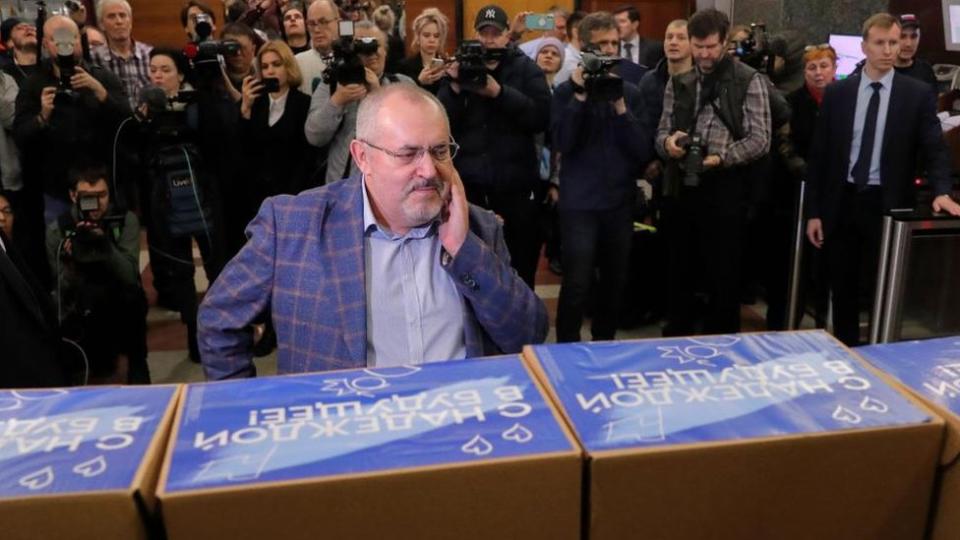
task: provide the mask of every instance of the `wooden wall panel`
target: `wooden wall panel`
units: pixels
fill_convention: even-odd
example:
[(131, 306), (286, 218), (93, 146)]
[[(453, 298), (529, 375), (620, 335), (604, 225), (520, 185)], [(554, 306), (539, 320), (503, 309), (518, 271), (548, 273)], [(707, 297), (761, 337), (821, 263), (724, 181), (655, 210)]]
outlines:
[[(179, 20), (179, 13), (186, 0), (129, 0), (133, 8), (134, 22), (134, 36), (137, 40), (157, 46), (180, 48), (186, 43), (187, 39)], [(205, 0), (205, 3), (213, 9), (216, 15), (216, 22), (218, 30), (223, 26), (222, 19), (223, 7), (222, 0)]]

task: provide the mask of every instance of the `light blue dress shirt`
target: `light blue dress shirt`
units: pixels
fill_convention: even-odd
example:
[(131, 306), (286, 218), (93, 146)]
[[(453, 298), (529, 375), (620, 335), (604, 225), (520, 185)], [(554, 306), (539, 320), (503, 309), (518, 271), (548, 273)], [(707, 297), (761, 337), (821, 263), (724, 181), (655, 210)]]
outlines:
[(377, 223), (371, 207), (364, 179), (362, 188), (363, 200), (364, 250), (367, 334), (367, 367), (381, 367), (423, 363), (464, 358), (466, 354), (464, 336), (463, 299), (456, 287), (454, 280), (441, 265), (442, 244), (439, 239), (437, 221), (410, 230), (406, 235), (397, 235)]
[(855, 183), (851, 173), (859, 155), (868, 105), (874, 91), (870, 84), (874, 82), (880, 82), (882, 86), (879, 91), (880, 99), (873, 150), (870, 164), (868, 185), (880, 186), (880, 167), (881, 153), (893, 79), (895, 70), (891, 69), (877, 81), (870, 79), (865, 72), (861, 72), (860, 83), (858, 90), (848, 172), (848, 182)]

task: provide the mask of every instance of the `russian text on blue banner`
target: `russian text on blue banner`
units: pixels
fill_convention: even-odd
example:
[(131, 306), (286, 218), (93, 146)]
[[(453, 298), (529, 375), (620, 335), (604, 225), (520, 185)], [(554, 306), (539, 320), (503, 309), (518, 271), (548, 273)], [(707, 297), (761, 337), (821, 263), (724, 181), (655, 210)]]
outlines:
[(114, 387), (32, 390), (0, 390), (0, 497), (20, 497), (33, 495), (130, 489), (136, 473), (177, 388), (168, 386), (151, 387)]
[(366, 369), (258, 379), (189, 386), (165, 490), (169, 492), (205, 488), (465, 462), (572, 450), (572, 445), (518, 357), (477, 361), (460, 361), (383, 369)]
[(817, 331), (666, 339), (631, 342), (536, 346), (535, 351), (584, 445), (590, 451), (650, 446), (729, 440), (926, 422), (930, 417), (859, 364), (843, 346), (825, 334)]
[(960, 336), (917, 341), (911, 341), (861, 347), (856, 351), (877, 367), (892, 375), (912, 389), (955, 413), (960, 415)]

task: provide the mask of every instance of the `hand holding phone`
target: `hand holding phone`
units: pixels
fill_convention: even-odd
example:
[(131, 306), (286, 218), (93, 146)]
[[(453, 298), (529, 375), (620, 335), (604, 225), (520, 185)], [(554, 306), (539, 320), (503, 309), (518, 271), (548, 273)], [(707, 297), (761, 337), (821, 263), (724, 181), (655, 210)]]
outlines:
[(554, 14), (542, 13), (532, 13), (525, 16), (525, 24), (528, 30), (535, 31), (541, 31), (554, 30), (555, 28)]
[(270, 77), (266, 77), (261, 80), (263, 87), (263, 91), (270, 93), (275, 93), (280, 91), (280, 83), (278, 78)]

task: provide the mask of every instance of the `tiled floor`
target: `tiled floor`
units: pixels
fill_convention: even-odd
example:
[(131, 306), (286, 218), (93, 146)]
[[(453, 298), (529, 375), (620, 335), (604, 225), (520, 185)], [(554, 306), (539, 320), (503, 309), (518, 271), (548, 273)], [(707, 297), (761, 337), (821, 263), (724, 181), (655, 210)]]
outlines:
[[(200, 365), (189, 362), (186, 345), (186, 327), (180, 322), (179, 314), (155, 306), (156, 294), (152, 287), (152, 277), (148, 263), (148, 254), (144, 245), (140, 258), (143, 281), (151, 307), (148, 316), (148, 347), (150, 352), (148, 359), (153, 382), (158, 383), (203, 381), (203, 376)], [(547, 269), (546, 260), (542, 259), (536, 278), (536, 294), (545, 301), (550, 320), (550, 332), (546, 341), (555, 342), (554, 324), (557, 308), (561, 278)], [(742, 306), (743, 331), (755, 331), (764, 329), (764, 305)], [(649, 325), (618, 332), (617, 339), (634, 339), (660, 336), (660, 325)], [(275, 353), (255, 361), (259, 375), (276, 373), (276, 360)], [(195, 247), (194, 254), (197, 268), (195, 278), (199, 294), (206, 291), (208, 284), (200, 262), (199, 253)], [(584, 321), (583, 336), (589, 336), (589, 321)]]

